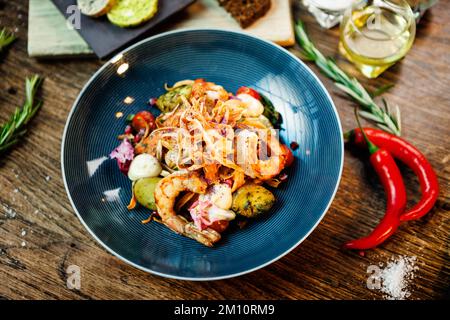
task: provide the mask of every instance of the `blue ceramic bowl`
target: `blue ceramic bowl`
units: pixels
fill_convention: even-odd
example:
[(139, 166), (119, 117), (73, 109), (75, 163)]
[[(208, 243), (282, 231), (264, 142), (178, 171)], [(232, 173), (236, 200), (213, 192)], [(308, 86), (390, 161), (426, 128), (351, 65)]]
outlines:
[[(66, 189), (74, 209), (82, 223), (98, 242), (119, 258), (140, 269), (166, 277), (191, 280), (211, 280), (238, 276), (261, 268), (280, 258), (301, 243), (321, 221), (330, 205), (339, 184), (343, 163), (343, 143), (341, 126), (336, 109), (325, 88), (311, 70), (292, 54), (276, 45), (242, 33), (217, 30), (183, 30), (159, 35), (143, 41), (129, 48), (108, 62), (94, 75), (81, 92), (71, 111), (65, 128), (62, 145), (62, 170)], [(108, 155), (118, 144), (117, 135), (124, 131), (126, 115), (148, 108), (148, 99), (164, 93), (163, 85), (186, 79), (204, 78), (222, 85), (233, 93), (242, 85), (254, 87), (269, 97), (283, 117), (281, 136), (285, 143), (296, 142), (300, 145), (294, 153), (296, 162), (288, 171), (289, 178), (283, 186), (275, 191), (277, 203), (266, 217), (251, 222), (244, 229), (227, 232), (215, 248), (208, 248), (190, 239), (177, 235), (159, 223), (140, 224), (150, 214), (144, 207), (129, 212), (126, 207), (131, 195), (131, 183), (117, 168), (115, 161), (108, 159)], [(116, 112), (122, 112), (124, 117), (117, 119)]]

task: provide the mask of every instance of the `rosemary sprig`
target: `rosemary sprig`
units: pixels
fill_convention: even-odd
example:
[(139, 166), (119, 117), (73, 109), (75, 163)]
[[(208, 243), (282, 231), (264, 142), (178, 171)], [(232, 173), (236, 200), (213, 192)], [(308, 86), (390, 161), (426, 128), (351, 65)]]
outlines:
[(16, 39), (15, 35), (14, 35), (6, 30), (4, 27), (0, 32), (0, 52), (1, 52), (7, 47)]
[(33, 117), (41, 106), (43, 102), (39, 101), (35, 102), (35, 95), (37, 90), (42, 82), (42, 80), (39, 76), (35, 75), (30, 78), (27, 78), (25, 84), (26, 98), (22, 107), (15, 110), (9, 121), (0, 126), (0, 153), (2, 153), (20, 140), (18, 139), (26, 133), (26, 125)]
[(401, 131), (400, 111), (398, 106), (395, 107), (395, 114), (392, 113), (387, 102), (383, 99), (384, 109), (376, 104), (372, 97), (356, 78), (350, 77), (336, 65), (333, 59), (325, 57), (314, 45), (307, 36), (302, 22), (298, 20), (295, 28), (297, 41), (303, 49), (302, 53), (307, 60), (313, 61), (325, 75), (334, 81), (337, 87), (346, 93), (358, 103), (363, 108), (359, 112), (360, 116), (364, 118), (375, 122), (377, 126), (386, 131), (396, 135), (400, 137)]

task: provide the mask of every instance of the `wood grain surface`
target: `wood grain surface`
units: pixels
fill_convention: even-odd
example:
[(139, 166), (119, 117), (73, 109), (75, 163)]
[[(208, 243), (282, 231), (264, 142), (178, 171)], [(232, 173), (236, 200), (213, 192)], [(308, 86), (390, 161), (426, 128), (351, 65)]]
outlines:
[[(427, 156), (439, 176), (441, 194), (434, 210), (422, 220), (403, 224), (389, 242), (363, 256), (339, 249), (344, 241), (369, 233), (383, 214), (385, 202), (382, 188), (364, 156), (360, 156), (351, 150), (346, 150), (342, 181), (332, 206), (324, 219), (313, 233), (297, 248), (280, 260), (261, 270), (233, 279), (211, 282), (190, 282), (166, 279), (137, 270), (109, 254), (96, 243), (75, 216), (64, 190), (60, 166), (61, 137), (68, 113), (81, 88), (102, 63), (96, 60), (77, 59), (40, 62), (27, 56), (27, 20), (28, 0), (11, 1), (0, 0), (0, 24), (16, 31), (19, 38), (8, 53), (0, 56), (0, 121), (5, 121), (15, 107), (21, 104), (24, 96), (23, 81), (26, 76), (37, 73), (46, 77), (40, 97), (46, 102), (32, 123), (25, 141), (0, 158), (0, 298), (13, 299), (377, 299), (383, 299), (382, 292), (366, 289), (367, 267), (372, 264), (385, 263), (395, 255), (417, 256), (418, 270), (410, 288), (412, 292), (410, 299), (449, 298), (449, 283), (450, 135), (450, 2), (442, 1), (425, 16), (419, 26), (414, 46), (406, 58), (375, 80), (365, 80), (337, 54), (338, 29), (322, 30), (302, 8), (295, 6), (295, 16), (300, 16), (306, 23), (310, 35), (324, 53), (335, 57), (342, 67), (358, 77), (370, 88), (393, 82), (396, 86), (384, 95), (388, 100), (399, 105), (403, 116), (403, 135)], [(355, 126), (352, 103), (336, 90), (327, 78), (320, 76), (336, 103), (344, 129), (348, 130)], [(69, 265), (78, 265), (81, 269), (81, 290), (71, 290), (66, 287), (66, 270)], [(410, 197), (409, 202), (413, 203), (419, 199), (417, 180), (409, 169), (402, 167)]]

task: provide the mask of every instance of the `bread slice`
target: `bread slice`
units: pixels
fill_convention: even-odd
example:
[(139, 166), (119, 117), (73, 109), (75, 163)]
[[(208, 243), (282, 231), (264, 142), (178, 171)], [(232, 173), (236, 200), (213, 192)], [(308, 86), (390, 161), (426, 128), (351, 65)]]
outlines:
[(242, 28), (246, 28), (252, 24), (267, 13), (271, 6), (271, 0), (218, 0), (219, 4), (232, 15), (233, 18), (238, 21)]
[(158, 9), (158, 0), (117, 0), (116, 5), (107, 13), (107, 17), (110, 22), (116, 25), (124, 28), (137, 26), (149, 20), (157, 13)]
[(92, 17), (99, 17), (108, 13), (115, 4), (117, 0), (77, 0), (77, 3), (78, 7), (83, 14)]

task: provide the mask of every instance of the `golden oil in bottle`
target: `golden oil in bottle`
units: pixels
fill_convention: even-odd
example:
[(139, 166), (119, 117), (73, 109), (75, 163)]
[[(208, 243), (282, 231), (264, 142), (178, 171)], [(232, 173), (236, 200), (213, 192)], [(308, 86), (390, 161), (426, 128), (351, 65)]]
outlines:
[(410, 7), (404, 0), (394, 0), (386, 1), (381, 0), (377, 1), (368, 1), (364, 6), (356, 5), (347, 11), (342, 20), (339, 47), (341, 53), (349, 60), (354, 63), (363, 74), (370, 78), (375, 78), (397, 61), (404, 57), (412, 45), (415, 35), (415, 20)]

